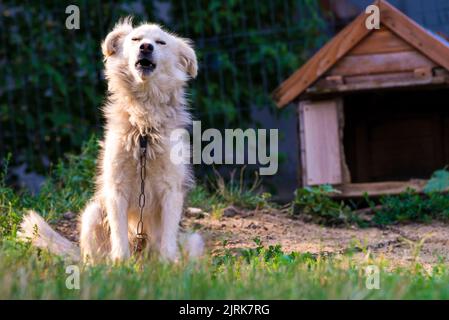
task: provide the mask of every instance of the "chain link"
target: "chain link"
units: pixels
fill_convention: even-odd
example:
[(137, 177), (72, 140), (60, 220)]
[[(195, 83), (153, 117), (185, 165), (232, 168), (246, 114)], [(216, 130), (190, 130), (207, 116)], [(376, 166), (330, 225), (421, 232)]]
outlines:
[(145, 205), (146, 200), (145, 193), (146, 166), (147, 144), (147, 135), (139, 135), (140, 157), (140, 177), (141, 181), (140, 188), (140, 192), (138, 200), (139, 209), (140, 211), (140, 215), (139, 220), (137, 225), (135, 245), (134, 248), (134, 252), (137, 253), (141, 252), (144, 248), (146, 243), (146, 235), (143, 231), (143, 212)]

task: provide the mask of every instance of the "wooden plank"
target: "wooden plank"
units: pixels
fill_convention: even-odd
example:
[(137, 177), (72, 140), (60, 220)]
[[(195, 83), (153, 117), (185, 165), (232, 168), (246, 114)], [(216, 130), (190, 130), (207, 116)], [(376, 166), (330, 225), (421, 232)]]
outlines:
[[(381, 74), (369, 75), (358, 75), (345, 77), (345, 83), (349, 84), (372, 83), (374, 85), (375, 83), (404, 82), (413, 82), (417, 80), (421, 80), (425, 78), (421, 76), (423, 74), (419, 73), (412, 71), (398, 72)], [(433, 76), (431, 75), (426, 79), (429, 79)], [(421, 68), (416, 70), (422, 70)]]
[(310, 95), (316, 95), (337, 92), (345, 92), (365, 90), (412, 87), (433, 85), (438, 86), (449, 84), (449, 74), (447, 71), (441, 72), (435, 72), (437, 75), (427, 76), (426, 77), (424, 69), (417, 69), (417, 70), (405, 72), (370, 75), (350, 76), (344, 77), (344, 84), (340, 85), (330, 82), (325, 79), (322, 79), (316, 83), (316, 85), (307, 89), (307, 93)]
[(299, 102), (297, 111), (298, 119), (298, 133), (299, 137), (298, 141), (299, 147), (299, 167), (298, 174), (299, 186), (302, 187), (306, 186), (306, 167), (305, 148), (304, 125), (304, 109), (307, 103)]
[(407, 51), (413, 51), (414, 49), (411, 45), (395, 34), (388, 29), (382, 30), (377, 30), (371, 33), (364, 39), (354, 48), (347, 54), (352, 55), (363, 55), (368, 54), (387, 53)]
[(366, 83), (375, 86), (379, 83), (406, 81), (416, 80), (417, 74), (416, 76), (415, 71), (407, 71), (409, 72), (390, 73), (370, 75), (366, 75), (346, 76), (347, 77), (338, 76), (342, 81), (336, 82), (331, 76), (318, 80), (314, 86), (308, 89), (308, 91), (315, 91), (336, 88), (340, 86), (355, 84)]
[(447, 86), (448, 84), (447, 80), (434, 77), (430, 79), (421, 79), (406, 81), (391, 82), (377, 83), (359, 83), (347, 84), (331, 88), (325, 89), (321, 89), (311, 88), (306, 91), (310, 94), (315, 94), (315, 95), (328, 93), (341, 92), (345, 92), (371, 90), (378, 89), (401, 88), (423, 86), (438, 86), (442, 85)]
[(280, 85), (273, 93), (273, 98), (279, 108), (284, 106), (292, 101), (310, 86), (321, 76), (326, 72), (341, 58), (372, 31), (366, 28), (365, 23), (367, 14), (363, 13), (352, 22), (316, 53), (310, 60)]
[(414, 70), (414, 75), (416, 78), (423, 79), (429, 79), (433, 77), (433, 69), (431, 68), (418, 68)]
[(304, 139), (305, 160), (303, 163), (305, 166), (305, 183), (308, 185), (333, 184), (339, 184), (343, 182), (343, 176), (341, 164), (341, 154), (339, 134), (338, 113), (338, 98), (337, 100), (317, 101), (318, 102), (305, 101), (301, 102), (302, 113), (303, 115)]
[(330, 75), (348, 76), (359, 75), (364, 75), (379, 74), (393, 72), (400, 72), (411, 71), (417, 69), (432, 68), (437, 66), (435, 63), (420, 53), (415, 51), (391, 53), (367, 55), (347, 56), (340, 60), (329, 72)]
[(379, 84), (404, 82), (415, 86), (417, 81), (426, 80), (426, 83), (443, 83), (449, 81), (449, 72), (442, 68), (431, 69), (429, 68), (420, 68), (412, 71), (387, 73), (370, 75), (359, 75), (342, 77), (338, 75), (339, 81), (335, 81), (334, 76), (330, 76), (319, 80), (313, 87), (309, 88), (309, 91), (336, 88), (340, 86), (356, 84), (365, 84), (374, 88), (377, 88)]
[(417, 179), (404, 182), (400, 181), (386, 182), (364, 183), (357, 183), (345, 184), (338, 186), (333, 187), (340, 192), (339, 193), (335, 193), (333, 197), (346, 198), (350, 198), (363, 197), (366, 192), (371, 197), (386, 195), (396, 195), (405, 192), (409, 188), (413, 189), (419, 193), (423, 192), (424, 188), (427, 183), (427, 180), (422, 180)]
[(380, 12), (381, 22), (396, 34), (438, 64), (449, 70), (449, 46), (434, 35), (409, 18), (404, 14), (386, 1), (380, 0), (379, 4), (380, 8)]
[(344, 78), (341, 76), (328, 76), (324, 79), (329, 83), (330, 83), (334, 85), (340, 85), (344, 84)]

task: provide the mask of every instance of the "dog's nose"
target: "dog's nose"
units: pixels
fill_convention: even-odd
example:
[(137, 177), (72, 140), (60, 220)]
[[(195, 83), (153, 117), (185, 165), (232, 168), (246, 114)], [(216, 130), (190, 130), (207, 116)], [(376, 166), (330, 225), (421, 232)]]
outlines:
[(144, 53), (152, 53), (154, 49), (153, 45), (149, 43), (142, 43), (140, 46), (140, 51)]

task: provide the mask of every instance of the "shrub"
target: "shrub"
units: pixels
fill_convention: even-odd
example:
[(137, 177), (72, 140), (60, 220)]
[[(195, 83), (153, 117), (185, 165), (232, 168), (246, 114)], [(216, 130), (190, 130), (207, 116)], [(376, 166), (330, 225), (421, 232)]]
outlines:
[(308, 215), (317, 223), (328, 225), (338, 225), (358, 222), (358, 220), (349, 206), (342, 201), (336, 201), (331, 198), (331, 195), (337, 192), (331, 185), (323, 185), (322, 186), (301, 188), (296, 190), (292, 206), (292, 214), (299, 215)]
[(374, 212), (373, 222), (377, 225), (387, 225), (400, 222), (407, 222), (411, 221), (424, 222), (428, 222), (433, 219), (443, 220), (445, 221), (449, 220), (449, 198), (447, 194), (437, 192), (421, 195), (412, 190), (409, 190), (399, 195), (381, 197), (380, 201), (380, 205), (375, 207)]

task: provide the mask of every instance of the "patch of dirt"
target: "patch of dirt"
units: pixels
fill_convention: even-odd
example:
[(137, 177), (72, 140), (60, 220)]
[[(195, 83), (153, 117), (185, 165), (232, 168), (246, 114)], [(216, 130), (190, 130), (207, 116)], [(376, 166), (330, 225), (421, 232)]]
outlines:
[[(219, 253), (225, 249), (252, 248), (256, 246), (253, 239), (258, 238), (266, 245), (275, 245), (280, 244), (285, 252), (307, 252), (318, 255), (330, 255), (342, 253), (354, 247), (365, 248), (376, 257), (384, 257), (391, 262), (393, 266), (408, 265), (417, 259), (429, 268), (439, 262), (449, 262), (449, 225), (439, 222), (434, 222), (430, 224), (421, 224), (413, 223), (381, 229), (377, 228), (335, 227), (326, 227), (304, 221), (277, 210), (247, 211), (231, 208), (222, 218), (214, 218), (198, 209), (188, 211), (181, 223), (182, 228), (186, 230), (197, 230), (205, 237), (207, 248), (214, 254)], [(76, 226), (77, 218), (73, 215), (67, 215), (55, 225), (57, 230), (74, 242), (78, 242), (78, 232)], [(363, 258), (366, 253), (358, 252), (355, 257)]]
[(73, 242), (78, 243), (79, 241), (78, 218), (77, 214), (70, 212), (66, 212), (65, 214), (64, 212), (62, 219), (57, 222), (54, 226), (56, 231), (57, 231)]
[[(273, 245), (280, 244), (285, 252), (307, 252), (318, 255), (330, 255), (343, 253), (352, 248), (365, 248), (375, 257), (383, 257), (390, 261), (393, 266), (409, 265), (417, 259), (426, 267), (430, 267), (441, 261), (445, 262), (449, 261), (449, 225), (439, 222), (428, 224), (413, 223), (382, 229), (376, 228), (338, 227), (324, 227), (314, 223), (306, 222), (280, 211), (254, 211), (215, 219), (207, 215), (187, 218), (182, 221), (186, 229), (198, 229), (206, 239), (208, 248), (214, 253), (224, 249), (251, 248), (256, 246), (253, 239), (257, 237), (266, 245)], [(366, 253), (360, 252), (355, 254), (355, 257), (363, 259)]]

